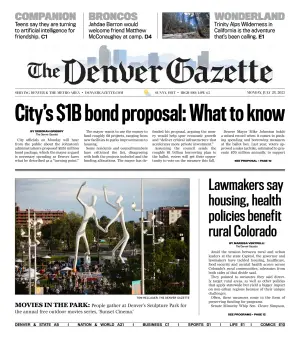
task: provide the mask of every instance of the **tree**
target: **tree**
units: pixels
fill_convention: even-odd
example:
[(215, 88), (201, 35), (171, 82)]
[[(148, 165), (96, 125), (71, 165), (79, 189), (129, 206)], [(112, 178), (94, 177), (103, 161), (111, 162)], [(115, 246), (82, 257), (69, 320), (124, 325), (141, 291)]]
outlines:
[[(147, 260), (148, 264), (147, 285), (146, 289), (148, 294), (165, 294), (163, 293), (178, 294), (189, 293), (189, 250), (187, 244), (183, 241), (175, 239), (169, 239), (164, 246), (160, 245), (156, 246), (155, 253), (150, 256)], [(155, 274), (155, 279), (153, 278)]]
[(209, 38), (209, 22), (210, 18), (209, 13), (194, 13), (194, 19), (196, 23), (197, 30), (200, 37), (205, 38)]
[(163, 13), (163, 34), (171, 34), (192, 32), (195, 31), (195, 25), (193, 25), (192, 19), (194, 15), (193, 13), (179, 12), (175, 13)]
[(189, 245), (189, 221), (185, 217), (180, 217), (176, 222), (175, 226), (176, 225), (178, 232), (178, 234), (183, 234), (184, 240), (187, 245)]
[[(48, 241), (48, 245), (51, 249), (64, 250), (65, 246), (68, 251), (75, 249), (76, 234), (81, 224), (82, 220), (82, 216), (74, 212), (66, 213), (63, 217), (43, 226), (42, 227), (42, 238)], [(88, 242), (92, 243), (94, 238), (92, 222), (88, 222), (86, 229), (86, 233)], [(80, 244), (80, 249), (84, 249), (83, 241)]]

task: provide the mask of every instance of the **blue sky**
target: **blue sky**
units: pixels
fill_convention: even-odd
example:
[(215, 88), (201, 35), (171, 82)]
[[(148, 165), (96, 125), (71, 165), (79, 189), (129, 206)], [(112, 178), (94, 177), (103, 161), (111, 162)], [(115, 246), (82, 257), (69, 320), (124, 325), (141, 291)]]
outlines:
[[(139, 213), (132, 211), (131, 205), (134, 200), (140, 209), (140, 191), (141, 179), (16, 179), (16, 202), (22, 210), (29, 207), (38, 210), (44, 210), (48, 209), (55, 210), (75, 211), (77, 213), (82, 214), (82, 207), (76, 199), (76, 195), (81, 184), (85, 181), (87, 182), (86, 186), (82, 188), (81, 197), (84, 202), (90, 203), (92, 194), (98, 196), (96, 207), (98, 219), (103, 215), (111, 217), (115, 214), (115, 210), (105, 203), (103, 193), (103, 186), (107, 186), (109, 201), (114, 203), (118, 196), (122, 195), (124, 199), (122, 203), (125, 210), (125, 221), (139, 219)], [(144, 207), (145, 211), (162, 206), (176, 206), (189, 205), (189, 179), (167, 179), (144, 179)]]

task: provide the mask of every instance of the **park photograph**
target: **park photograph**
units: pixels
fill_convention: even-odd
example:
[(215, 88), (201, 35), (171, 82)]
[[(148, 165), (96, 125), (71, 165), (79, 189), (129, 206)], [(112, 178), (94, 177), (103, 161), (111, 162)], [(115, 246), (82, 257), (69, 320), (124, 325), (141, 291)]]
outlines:
[(15, 294), (43, 295), (60, 294), (106, 295), (117, 294), (137, 295), (150, 294), (190, 294), (190, 269), (189, 265), (190, 253), (190, 180), (186, 178), (102, 178), (73, 179), (19, 178), (15, 180)]
[(162, 39), (210, 39), (210, 12), (163, 12), (162, 15)]

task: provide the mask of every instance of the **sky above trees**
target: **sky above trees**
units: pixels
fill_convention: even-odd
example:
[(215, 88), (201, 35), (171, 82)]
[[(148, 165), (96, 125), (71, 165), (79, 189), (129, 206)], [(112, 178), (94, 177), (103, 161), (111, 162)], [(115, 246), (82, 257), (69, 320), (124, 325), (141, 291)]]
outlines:
[[(30, 207), (39, 210), (63, 210), (67, 212), (73, 211), (80, 214), (82, 213), (82, 207), (76, 199), (77, 192), (81, 184), (85, 181), (87, 182), (86, 186), (82, 188), (81, 199), (89, 204), (91, 200), (92, 195), (96, 195), (98, 199), (96, 204), (97, 216), (98, 218), (104, 215), (111, 217), (115, 214), (115, 210), (105, 203), (103, 193), (103, 186), (107, 186), (109, 201), (113, 203), (120, 194), (124, 199), (122, 203), (125, 209), (125, 220), (137, 220), (141, 213), (132, 211), (131, 207), (132, 201), (136, 202), (138, 209), (140, 205), (140, 189), (141, 179), (16, 179), (16, 196), (15, 200), (22, 210)], [(167, 179), (144, 179), (144, 207), (145, 211), (162, 206), (178, 206), (189, 205), (189, 179)]]

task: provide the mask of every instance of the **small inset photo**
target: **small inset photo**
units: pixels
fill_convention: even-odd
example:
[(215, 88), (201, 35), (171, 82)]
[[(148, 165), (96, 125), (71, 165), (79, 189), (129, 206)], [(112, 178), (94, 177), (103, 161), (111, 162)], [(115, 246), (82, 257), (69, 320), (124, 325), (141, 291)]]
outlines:
[(210, 12), (181, 12), (171, 13), (167, 12), (162, 14), (162, 39), (210, 39)]

